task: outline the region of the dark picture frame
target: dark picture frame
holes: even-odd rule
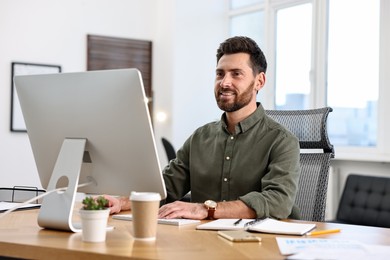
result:
[[[22,112],[20,106],[19,100],[15,89],[14,82],[14,76],[19,75],[29,75],[42,74],[61,73],[61,66],[58,65],[46,64],[30,63],[20,62],[12,62],[11,67],[11,105],[10,128],[10,132],[27,132]]]

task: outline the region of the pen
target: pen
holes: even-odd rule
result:
[[[238,225],[242,220],[243,219],[239,219],[232,224],[234,225]]]
[[[247,229],[251,226],[263,221],[269,218],[257,218],[253,220],[245,223],[244,227],[246,228],[244,229]]]
[[[324,234],[337,233],[341,231],[340,229],[332,229],[328,230],[323,230],[306,233],[308,234],[305,234],[311,236],[316,235],[320,235]]]

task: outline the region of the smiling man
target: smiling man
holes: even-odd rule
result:
[[[282,218],[299,218],[299,213],[294,204],[300,171],[299,164],[299,144],[297,138],[283,127],[268,117],[261,104],[256,102],[257,93],[263,88],[266,78],[267,63],[263,53],[256,43],[248,37],[232,37],[221,43],[217,51],[217,62],[214,91],[218,107],[224,112],[219,121],[206,124],[195,131],[178,151],[176,159],[172,160],[163,171],[167,192],[167,197],[165,203],[159,210],[159,218],[187,218],[196,219],[237,218],[261,218],[265,217]],[[130,203],[127,198],[110,198],[111,212],[115,213],[125,209],[130,209]],[[191,202],[184,202],[179,200],[191,190]]]

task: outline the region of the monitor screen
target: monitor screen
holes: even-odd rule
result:
[[[141,191],[158,192],[164,200],[166,195],[152,127],[140,72],[136,69],[111,70],[39,75],[15,76],[15,84],[42,187],[49,190],[57,187],[77,185],[84,183],[94,183],[78,189],[79,192],[128,196],[133,191]],[[52,200],[48,196],[43,199],[41,210],[42,212],[46,200]],[[56,205],[50,205],[47,210],[51,212]],[[74,193],[68,195],[73,197],[71,203],[73,207]]]

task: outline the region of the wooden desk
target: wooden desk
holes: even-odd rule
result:
[[[40,259],[117,259],[127,258],[138,259],[182,259],[186,260],[195,259],[283,259],[275,240],[275,235],[255,234],[263,238],[261,243],[233,243],[219,237],[215,231],[195,230],[196,225],[180,227],[159,224],[156,242],[135,242],[131,235],[132,229],[130,221],[115,220],[110,217],[109,224],[115,226],[115,230],[107,232],[107,240],[103,243],[86,243],[81,241],[81,234],[42,229],[37,224],[38,209],[14,212],[0,219],[0,255],[14,257]],[[356,240],[369,244],[390,245],[390,229],[325,223],[317,223],[319,229],[341,228],[342,232],[315,237],[321,237]]]

